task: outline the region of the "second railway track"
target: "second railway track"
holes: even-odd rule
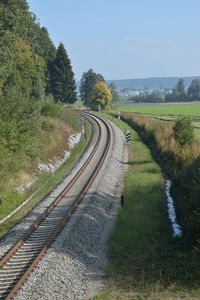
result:
[[[94,148],[90,155],[76,175],[66,187],[46,210],[28,230],[22,238],[7,253],[0,262],[0,299],[12,299],[34,269],[65,225],[69,220],[71,216],[78,206],[84,196],[87,192],[99,171],[104,161],[109,150],[111,138],[111,132],[109,126],[105,121],[98,117],[87,114],[87,118],[92,118],[96,123],[98,133],[96,136],[96,140]]]

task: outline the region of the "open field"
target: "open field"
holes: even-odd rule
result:
[[[157,105],[136,105],[118,106],[117,108],[119,111],[132,112],[143,114],[155,115],[180,116],[186,116],[199,117],[200,119],[200,104],[172,104],[168,103],[167,105],[161,105],[163,104]]]
[[[195,103],[189,104],[190,103],[180,104],[169,103],[167,104],[147,104],[149,105],[141,104],[133,104],[121,106],[117,106],[116,109],[117,111],[137,113],[147,117],[163,121],[170,122],[175,122],[178,118],[186,116],[190,118],[195,129],[195,134],[197,139],[199,140],[200,138],[200,102],[198,105],[195,101]]]

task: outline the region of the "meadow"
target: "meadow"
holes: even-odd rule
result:
[[[200,118],[200,104],[170,104],[170,103],[166,105],[130,105],[132,104],[125,106],[117,106],[117,110],[125,112],[131,112],[150,115],[171,116],[187,116]]]
[[[197,139],[199,140],[200,138],[200,104],[172,104],[168,103],[170,104],[157,104],[141,105],[143,104],[135,105],[137,104],[131,105],[118,106],[117,105],[116,110],[122,112],[136,113],[152,119],[164,121],[169,122],[174,122],[178,119],[186,116],[191,119],[193,125],[195,129],[195,134]]]

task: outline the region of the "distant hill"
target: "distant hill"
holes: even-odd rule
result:
[[[152,78],[134,79],[114,80],[106,80],[106,83],[109,84],[110,82],[114,82],[116,86],[120,89],[126,88],[135,89],[142,89],[145,87],[149,89],[152,88],[161,88],[159,87],[168,88],[173,88],[177,83],[177,82],[180,78],[184,79],[185,86],[188,87],[193,79],[200,79],[200,76],[193,76],[191,77],[158,77]]]

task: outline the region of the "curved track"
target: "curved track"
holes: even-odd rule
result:
[[[77,174],[47,209],[29,229],[23,237],[7,253],[0,262],[0,299],[12,299],[17,292],[37,265],[41,259],[70,218],[89,189],[98,173],[105,159],[110,147],[111,137],[111,131],[107,123],[101,118],[84,113],[83,115],[88,118],[92,118],[97,123],[98,133],[93,150],[88,158],[82,166]]]

